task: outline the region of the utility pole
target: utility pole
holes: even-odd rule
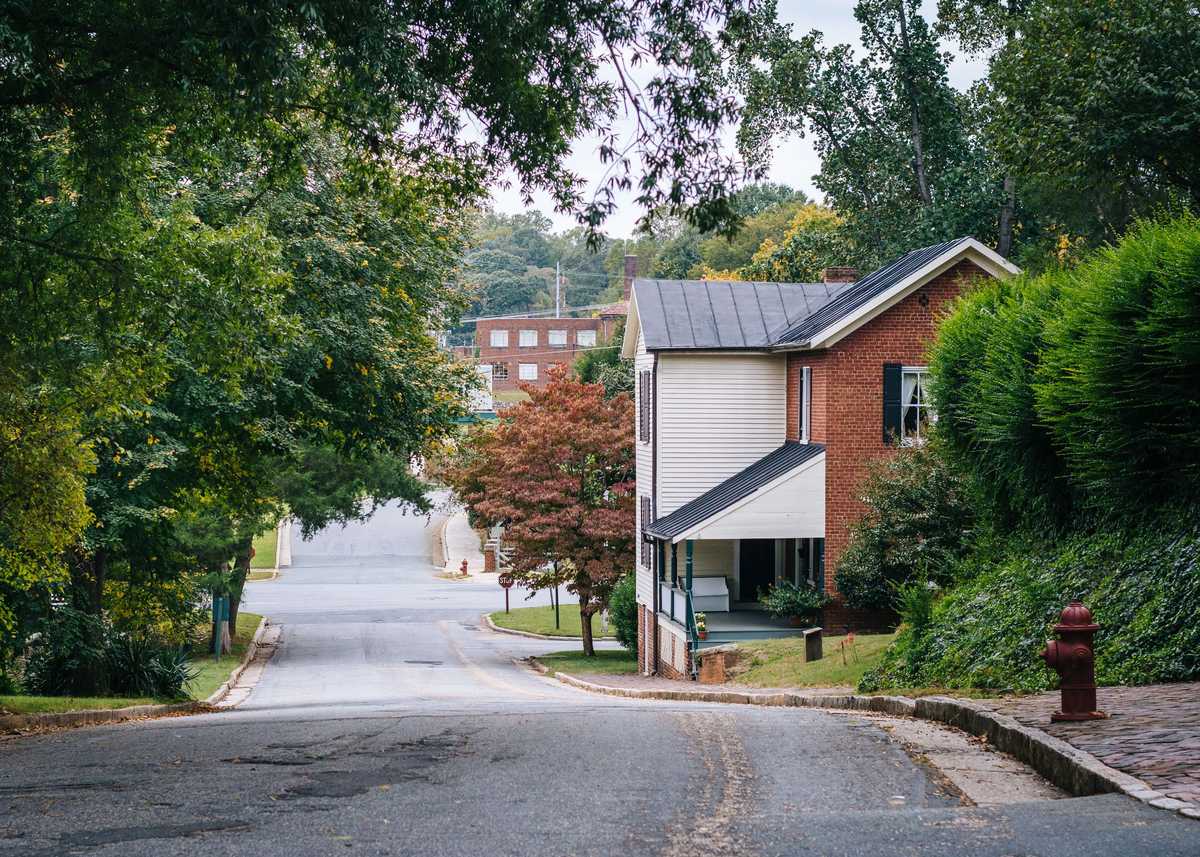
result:
[[[561,285],[560,262],[556,262],[555,287],[555,318],[561,318]]]

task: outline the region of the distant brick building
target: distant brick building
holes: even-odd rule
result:
[[[624,301],[602,308],[595,317],[527,318],[506,318],[484,319],[477,322],[475,338],[478,363],[492,365],[492,392],[515,390],[523,383],[541,385],[545,383],[550,369],[557,365],[570,365],[582,351],[603,345],[614,334],[618,321],[626,315],[629,294],[636,268],[637,256],[625,256]]]

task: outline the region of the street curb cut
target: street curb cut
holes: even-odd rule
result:
[[[48,714],[8,715],[0,716],[0,734],[106,724],[138,719],[153,718],[176,714],[194,714],[210,711],[207,703],[195,701],[176,703],[142,705],[113,709],[94,709]]]
[[[1200,817],[1200,806],[1167,798],[1140,779],[1105,765],[1090,754],[1037,728],[1022,725],[1012,717],[994,712],[979,704],[947,697],[925,697],[914,699],[901,696],[815,695],[792,692],[761,693],[725,691],[673,690],[611,687],[586,681],[565,673],[557,672],[553,675],[561,683],[595,693],[633,698],[864,711],[914,717],[941,722],[987,740],[990,745],[1025,762],[1047,779],[1072,794],[1080,796],[1102,793],[1123,793],[1156,808],[1175,811],[1186,818]],[[531,658],[528,663],[544,675],[549,671],[544,665]]]
[[[256,631],[246,649],[241,662],[231,673],[228,679],[203,702],[207,706],[215,706],[228,694],[248,665],[253,659],[256,654],[262,637],[268,624],[267,617],[262,617]]]
[[[540,640],[568,642],[582,642],[582,637],[560,636],[544,635],[535,633],[505,628],[496,625],[491,618],[489,612],[482,615],[483,623],[491,630],[500,633]]]

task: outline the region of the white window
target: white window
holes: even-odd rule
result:
[[[492,371],[492,376],[493,380],[507,380],[509,377],[509,366],[505,363],[499,363],[497,364],[493,364]]]
[[[538,377],[538,364],[534,363],[520,363],[518,369],[518,376],[520,380],[529,381],[535,381]]]
[[[523,329],[519,331],[519,347],[536,347],[538,343],[537,330]]]
[[[926,367],[903,367],[901,374],[901,404],[900,435],[902,443],[912,445],[923,443],[928,433],[929,425],[936,422],[936,416],[928,390],[928,371]]]
[[[596,344],[596,330],[578,330],[576,334],[576,342],[581,347],[594,347]]]
[[[798,416],[800,437],[800,441],[807,443],[811,438],[811,412],[812,380],[811,367],[803,367],[800,374],[798,396],[798,404],[799,412]]]
[[[551,346],[565,346],[567,343],[567,330],[548,330],[548,344]]]
[[[494,329],[490,331],[490,347],[504,348],[508,347],[508,330]]]

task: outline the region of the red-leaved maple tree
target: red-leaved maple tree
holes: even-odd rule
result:
[[[536,588],[562,580],[579,601],[584,655],[593,656],[592,617],[606,607],[614,585],[634,564],[635,474],[632,402],[625,393],[606,400],[604,385],[583,383],[556,368],[545,387],[523,386],[531,398],[506,412],[497,426],[471,435],[455,469],[446,475],[479,521],[503,525],[513,578]]]

